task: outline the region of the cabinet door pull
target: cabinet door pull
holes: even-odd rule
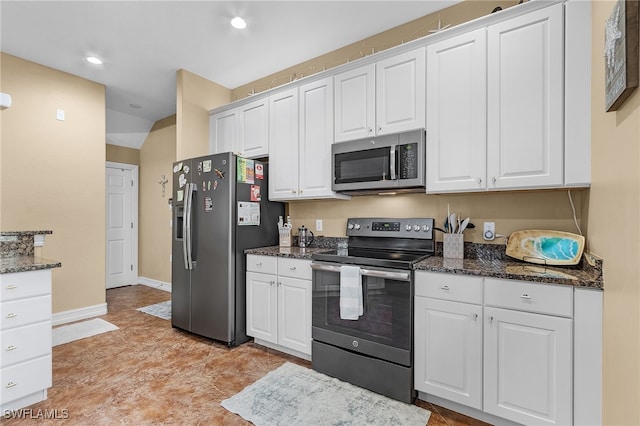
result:
[[[291,271],[295,271],[297,269],[295,268],[297,267],[293,266],[289,268]]]
[[[270,284],[272,287],[275,283],[276,282],[272,280],[271,282],[270,280]]]
[[[477,181],[479,186],[480,185],[482,184],[482,178],[478,178]]]
[[[488,319],[489,319],[489,323],[492,324],[494,318],[493,316],[489,316]]]
[[[280,286],[283,284],[280,282],[278,282],[277,285]]]
[[[449,286],[445,285],[444,285],[440,288],[443,290],[448,291],[450,290]]]
[[[261,267],[262,266],[262,262],[258,262],[257,264],[256,262],[256,266]]]
[[[496,185],[496,181],[497,181],[496,177],[492,177],[492,182],[494,186]]]
[[[9,345],[6,349],[6,351],[11,351],[16,349],[18,348],[13,345]]]
[[[8,382],[6,386],[6,388],[10,388],[15,386],[18,384],[12,381],[10,382]]]
[[[475,321],[477,321],[478,317],[478,314],[477,313],[473,313],[472,315],[472,319]]]
[[[14,313],[10,313],[5,317],[10,318],[14,318],[18,315]]]
[[[15,289],[18,287],[14,284],[9,284],[6,288],[10,290]]]
[[[532,299],[531,298],[528,294],[524,293],[520,296],[522,298],[520,299],[528,300]]]

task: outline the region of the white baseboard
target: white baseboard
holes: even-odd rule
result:
[[[55,326],[68,323],[99,316],[107,314],[107,306],[106,302],[101,304],[95,305],[77,309],[55,313],[52,316],[52,325]]]
[[[171,283],[164,282],[144,277],[138,277],[138,283],[147,286],[155,288],[169,292],[171,292]]]

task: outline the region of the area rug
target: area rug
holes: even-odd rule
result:
[[[119,329],[113,324],[98,318],[97,318],[72,324],[53,328],[52,333],[52,342],[53,346],[61,345],[66,343]]]
[[[337,425],[426,426],[431,412],[414,405],[397,401],[317,372],[311,369],[287,362],[232,397],[221,402],[221,406],[258,426],[285,425]]]
[[[171,300],[139,308],[136,310],[167,320],[171,319]]]

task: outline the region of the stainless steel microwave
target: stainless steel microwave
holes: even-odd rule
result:
[[[375,193],[396,192],[424,192],[426,188],[425,166],[426,162],[426,144],[425,129],[407,132],[332,144],[332,167],[333,171],[332,190],[354,195]]]

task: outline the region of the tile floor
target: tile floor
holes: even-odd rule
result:
[[[47,400],[29,407],[33,415],[44,410],[54,410],[60,417],[68,415],[67,420],[19,419],[0,419],[3,425],[39,424],[108,425],[246,425],[250,423],[222,408],[219,403],[288,361],[307,366],[308,362],[249,342],[233,349],[173,328],[168,321],[137,311],[136,308],[170,300],[170,293],[140,285],[107,290],[108,314],[100,317],[118,326],[118,330],[76,341],[53,348],[53,387],[49,389]],[[481,422],[423,401],[416,404],[433,412],[428,425],[486,425]]]

